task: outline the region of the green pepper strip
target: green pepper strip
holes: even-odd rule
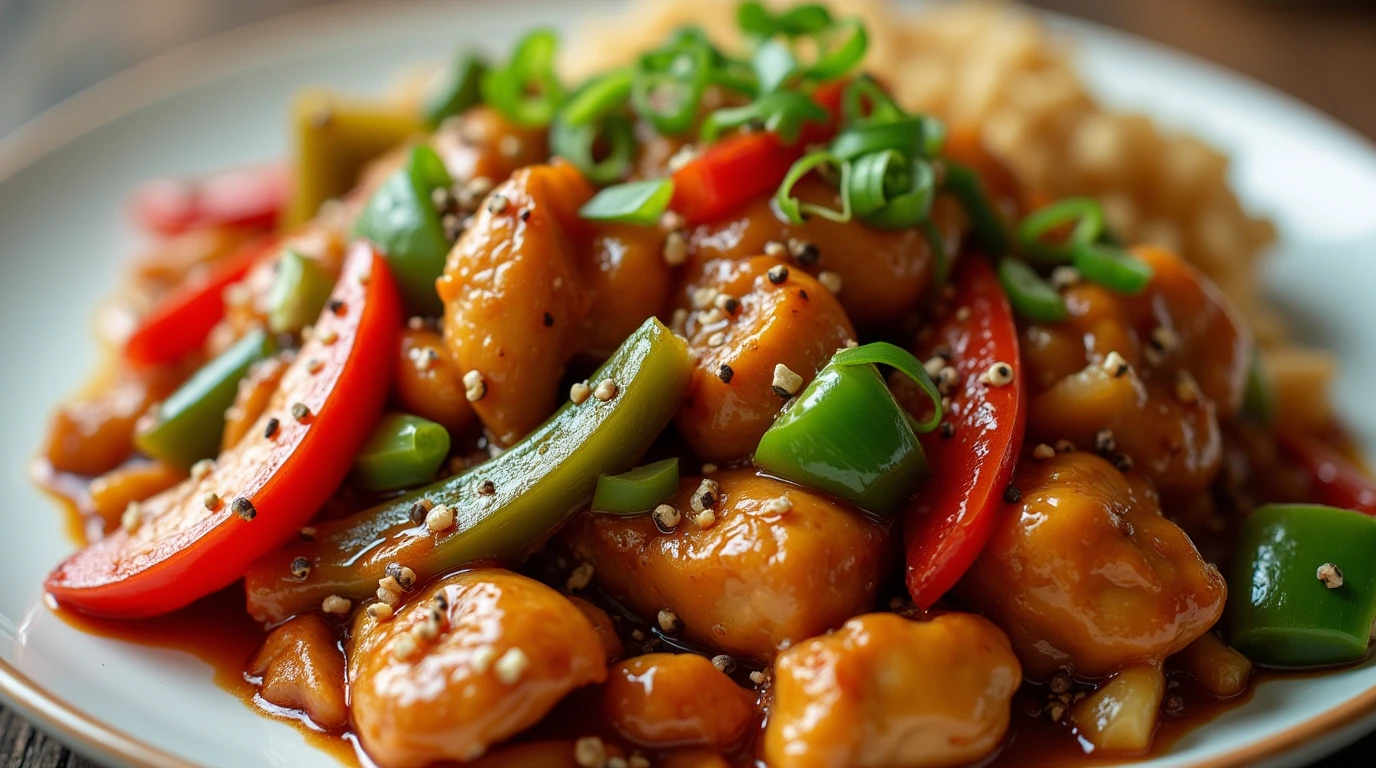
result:
[[[1376,609],[1376,518],[1352,511],[1316,505],[1279,505],[1266,505],[1253,511],[1243,523],[1235,548],[1225,620],[1229,644],[1258,664],[1276,667],[1314,667],[1361,661],[1366,655]],[[1316,573],[1323,564],[1334,564],[1342,573],[1342,585],[1330,589]]]
[[[902,505],[930,471],[914,431],[930,432],[941,420],[940,395],[920,363],[905,350],[880,342],[838,352],[796,400],[788,404],[761,440],[755,456],[756,463],[771,474],[843,498],[876,515],[888,518]],[[933,403],[933,415],[924,422],[916,422],[899,406],[872,362],[894,366],[917,381]]]
[[[411,150],[407,163],[393,173],[371,197],[354,227],[354,236],[371,241],[384,253],[395,277],[407,310],[415,315],[438,316],[444,309],[435,288],[435,282],[442,273],[450,245],[440,221],[440,215],[431,198],[434,189],[451,187],[452,181],[442,161],[432,149],[418,145]]]
[[[616,350],[591,380],[609,379],[618,384],[618,394],[608,402],[591,397],[581,405],[565,404],[545,424],[493,460],[444,481],[344,519],[321,523],[313,541],[294,543],[256,562],[246,575],[247,608],[256,619],[275,622],[316,607],[331,593],[359,600],[373,594],[389,563],[405,564],[423,580],[476,560],[513,556],[535,544],[591,499],[599,475],[630,469],[669,422],[682,401],[693,365],[685,343],[652,317]],[[412,509],[423,501],[446,505],[456,513],[456,524],[436,535],[411,519]],[[292,577],[290,565],[299,556],[312,565],[306,579]]]
[[[303,256],[294,251],[288,250],[282,254],[277,263],[275,280],[268,297],[268,328],[274,333],[298,333],[306,326],[314,322],[330,297],[334,282],[315,260]]]
[[[389,491],[411,488],[432,481],[437,471],[448,456],[451,443],[449,433],[443,426],[420,417],[402,413],[384,415],[354,461],[352,478],[355,485],[366,490]]]
[[[591,511],[627,515],[650,512],[655,506],[673,496],[679,485],[679,463],[676,457],[641,466],[619,475],[604,475],[598,479],[591,506]]]
[[[225,412],[235,401],[240,380],[244,378],[253,364],[271,355],[276,350],[271,337],[258,329],[249,333],[214,359],[198,370],[157,408],[152,424],[139,430],[134,437],[135,445],[146,454],[176,466],[188,468],[198,461],[219,455],[225,424]]]
[[[1112,246],[1092,244],[1076,244],[1072,250],[1072,264],[1087,280],[1097,283],[1117,292],[1133,295],[1140,293],[1149,285],[1155,273],[1150,265],[1134,257],[1129,253]]]
[[[998,269],[999,281],[1013,309],[1019,316],[1039,322],[1057,322],[1065,319],[1069,314],[1065,303],[1057,290],[1044,280],[1027,264],[1016,259],[1006,257],[999,262]]]
[[[461,114],[481,101],[480,82],[487,69],[486,62],[480,57],[471,53],[464,53],[445,70],[427,94],[424,106],[424,119],[427,126],[434,130],[447,118]]]
[[[1002,219],[989,203],[982,180],[976,172],[971,169],[947,159],[945,163],[945,177],[943,188],[955,194],[971,219],[973,241],[986,255],[996,258],[1001,257],[1008,250],[1008,236]]]

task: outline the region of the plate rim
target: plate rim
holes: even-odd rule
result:
[[[434,0],[405,0],[380,6],[365,0],[342,0],[269,18],[177,46],[92,84],[39,113],[0,140],[0,186],[72,142],[152,103],[233,73],[254,61],[248,50],[307,28],[319,32],[322,22],[341,23],[345,16],[372,15],[443,4]],[[104,723],[41,686],[0,657],[0,702],[76,751],[114,764],[163,768],[198,768],[196,764]],[[1168,55],[1227,79],[1229,86],[1251,90],[1302,114],[1376,155],[1376,142],[1307,102],[1236,71],[1134,33],[1052,11],[1022,7],[1023,11],[1050,22],[1057,33],[1085,33],[1125,42],[1152,53]],[[1343,729],[1376,715],[1376,684],[1358,696],[1277,733],[1227,753],[1190,762],[1185,768],[1236,768],[1284,756],[1317,739],[1336,736]],[[1347,743],[1371,730],[1364,726]],[[1321,754],[1330,754],[1343,744],[1335,744]]]

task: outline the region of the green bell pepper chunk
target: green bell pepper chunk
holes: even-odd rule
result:
[[[1236,544],[1225,616],[1229,644],[1258,664],[1275,667],[1314,667],[1361,661],[1365,657],[1376,611],[1376,519],[1353,511],[1317,505],[1276,504],[1259,507],[1244,521]],[[1342,572],[1342,585],[1330,589],[1317,573],[1325,564],[1333,564]]]
[[[394,413],[384,415],[354,461],[353,482],[361,488],[377,491],[390,491],[414,487],[431,481],[449,453],[451,443],[448,431],[437,423],[410,414]]]
[[[271,337],[260,329],[250,333],[194,373],[156,409],[152,423],[139,429],[134,438],[135,445],[145,454],[176,466],[188,468],[198,461],[218,456],[225,424],[225,412],[235,401],[239,383],[247,374],[252,365],[274,353],[275,347]]]
[[[757,465],[780,478],[830,493],[881,517],[890,517],[930,473],[912,423],[874,366],[838,364],[839,356],[868,348],[839,352],[796,399],[787,404],[762,438],[754,458]],[[929,431],[932,424],[920,425]]]
[[[450,186],[452,181],[441,159],[432,149],[422,146],[412,148],[407,163],[396,170],[371,197],[355,225],[354,235],[372,242],[384,253],[397,281],[407,310],[415,314],[437,317],[443,309],[434,284],[443,271],[450,246],[432,198],[433,190]]]
[[[329,298],[333,288],[333,282],[315,260],[302,256],[294,251],[286,250],[278,261],[275,280],[268,298],[268,328],[274,333],[297,333],[317,319]]]
[[[685,394],[693,362],[684,342],[651,317],[617,349],[591,380],[611,379],[620,389],[610,401],[590,398],[580,405],[565,403],[548,421],[499,456],[461,474],[344,519],[319,524],[313,541],[294,543],[256,562],[245,577],[249,609],[255,617],[277,620],[317,607],[331,593],[359,600],[373,594],[389,563],[407,566],[424,579],[481,559],[511,557],[533,546],[591,500],[599,476],[630,469],[672,419]],[[426,505],[444,505],[455,514],[454,524],[435,534],[425,525]],[[290,565],[302,556],[312,567],[306,579],[293,578]]]
[[[487,69],[486,61],[474,54],[465,52],[453,61],[427,90],[423,109],[425,123],[433,130],[447,118],[460,114],[481,102],[480,82]]]
[[[641,466],[619,475],[603,475],[598,479],[591,506],[592,511],[629,515],[647,512],[674,495],[679,485],[679,463],[676,457]]]

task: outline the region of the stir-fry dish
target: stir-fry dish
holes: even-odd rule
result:
[[[44,585],[60,613],[139,621],[229,593],[261,629],[260,648],[242,667],[264,709],[352,739],[381,768],[414,768],[442,762],[623,768],[750,765],[784,768],[979,765],[1041,728],[1071,749],[1125,759],[1149,753],[1159,727],[1186,715],[1186,701],[1244,700],[1255,669],[1333,667],[1365,659],[1376,613],[1376,492],[1335,421],[1296,422],[1249,322],[1201,267],[1166,248],[1129,241],[1099,198],[1032,186],[991,150],[982,126],[912,110],[891,73],[867,67],[872,31],[859,19],[816,4],[779,8],[748,1],[734,8],[739,47],[685,25],[623,64],[577,79],[556,68],[557,34],[533,30],[502,57],[466,52],[426,87],[379,103],[312,90],[297,100],[291,163],[142,187],[132,198],[134,219],[156,240],[101,323],[116,344],[95,386],[57,412],[36,465],[39,479],[84,513],[86,545],[53,570]]]

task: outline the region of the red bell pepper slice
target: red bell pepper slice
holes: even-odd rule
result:
[[[952,355],[950,362],[959,373],[960,389],[952,394],[945,420],[954,426],[952,437],[941,437],[942,429],[920,437],[932,469],[932,479],[903,513],[903,527],[906,558],[906,584],[916,605],[926,610],[948,591],[971,565],[988,540],[1014,470],[1024,437],[1026,417],[1025,389],[1019,359],[1019,343],[1012,311],[991,267],[983,257],[965,258],[954,278],[956,293],[950,311],[916,352],[925,361],[944,346]],[[1009,385],[996,387],[983,384],[979,377],[998,361],[1011,364],[1015,377]]]
[[[275,228],[291,193],[291,173],[284,164],[230,170],[196,180],[158,179],[146,182],[136,189],[130,197],[130,207],[134,220],[147,230],[164,235],[173,235],[197,228],[213,226],[235,226],[266,229]]]
[[[143,503],[142,522],[130,533],[122,529],[74,554],[50,573],[45,586],[60,605],[90,614],[124,618],[152,616],[177,609],[235,582],[255,559],[281,545],[316,513],[347,475],[353,460],[381,413],[390,387],[389,374],[399,341],[403,315],[396,286],[383,257],[364,242],[350,251],[328,308],[320,315],[313,334],[284,375],[279,389],[248,437],[220,456],[217,467],[202,479],[191,478]],[[212,512],[206,505],[208,492],[223,500]],[[299,420],[292,415],[300,404],[310,410]]]
[[[1313,502],[1376,516],[1376,482],[1337,450],[1310,434],[1282,430],[1277,435],[1278,444],[1283,454],[1304,469],[1312,481]]]
[[[247,243],[211,266],[201,279],[194,279],[174,289],[151,311],[141,319],[139,326],[125,344],[125,358],[136,366],[150,366],[175,363],[202,346],[206,338],[225,313],[223,294],[227,287],[244,279],[248,272],[278,244],[278,237],[266,237]]]
[[[812,97],[832,115],[828,124],[804,123],[798,142],[786,146],[776,133],[764,132],[738,134],[714,144],[673,174],[674,192],[670,207],[692,224],[718,220],[745,203],[776,190],[795,161],[802,156],[809,145],[828,140],[835,132],[840,112],[840,101],[847,81],[835,81],[820,85]]]

